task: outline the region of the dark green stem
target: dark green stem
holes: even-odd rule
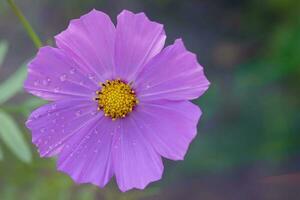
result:
[[[28,35],[34,44],[36,48],[40,48],[42,45],[42,43],[40,39],[35,32],[30,24],[21,11],[15,3],[14,0],[7,0],[8,3],[15,14],[19,19],[26,31]]]

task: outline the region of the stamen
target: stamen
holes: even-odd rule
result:
[[[119,118],[123,118],[131,112],[132,112],[133,108],[138,104],[138,100],[135,94],[135,92],[131,87],[131,85],[124,82],[119,79],[115,79],[117,80],[108,80],[104,83],[101,83],[102,86],[101,90],[96,92],[97,96],[93,99],[98,102],[98,110],[103,110],[105,116],[107,117],[111,117],[112,120],[115,120]]]

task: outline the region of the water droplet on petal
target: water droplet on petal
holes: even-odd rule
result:
[[[66,74],[62,74],[60,77],[60,81],[64,82],[65,80],[66,82],[67,76]]]
[[[42,83],[45,87],[46,86],[48,85],[48,81],[47,80],[43,80]]]
[[[60,91],[60,87],[55,87],[54,90],[55,93],[58,93]]]
[[[89,74],[88,77],[90,80],[94,80],[95,78],[96,77],[92,74]]]
[[[42,133],[44,133],[46,129],[47,128],[41,128],[40,131]]]
[[[75,68],[71,68],[70,73],[71,74],[75,74],[76,70]]]
[[[133,139],[132,145],[135,146],[136,145],[136,141],[134,140]]]
[[[99,112],[96,111],[93,111],[92,110],[91,115],[95,115]]]
[[[82,112],[83,111],[79,110],[76,112],[76,115],[77,117],[81,116]]]
[[[37,86],[38,85],[38,81],[34,81],[34,86]]]
[[[51,105],[51,109],[53,110],[57,108],[57,105],[55,103]]]

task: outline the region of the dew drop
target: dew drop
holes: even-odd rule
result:
[[[45,87],[46,86],[50,83],[46,80],[43,80],[42,83]]]
[[[51,115],[51,113],[48,109],[47,114],[47,116],[50,117]]]
[[[60,81],[64,82],[65,80],[66,82],[67,76],[66,74],[62,74],[60,77]]]
[[[82,115],[82,111],[80,110],[79,109],[76,113],[77,118],[78,117]]]
[[[34,81],[34,86],[37,86],[38,85],[38,81]]]
[[[97,113],[97,111],[93,111],[92,110],[91,115],[96,115]]]
[[[60,91],[60,87],[55,87],[54,90],[55,93],[58,93]]]
[[[70,73],[71,74],[75,74],[76,70],[75,68],[71,68]]]
[[[57,105],[56,104],[52,104],[51,107],[52,111],[53,110],[57,108]]]
[[[88,77],[90,80],[94,80],[95,78],[96,77],[92,74],[89,74]]]
[[[40,131],[42,133],[44,133],[46,129],[47,128],[41,128]]]
[[[132,145],[135,146],[136,145],[136,141],[134,140],[133,139]]]

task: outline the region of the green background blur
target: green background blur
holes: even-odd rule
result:
[[[206,74],[212,84],[207,92],[196,102],[204,112],[198,127],[198,135],[191,145],[185,160],[180,162],[164,161],[165,169],[163,179],[152,184],[142,191],[135,190],[125,193],[120,193],[113,180],[104,190],[90,185],[77,185],[67,176],[55,170],[55,159],[41,159],[31,143],[30,134],[23,125],[30,111],[44,102],[24,93],[22,89],[22,82],[24,78],[24,63],[35,55],[36,50],[17,18],[13,13],[5,0],[0,0],[0,200],[83,200],[96,199],[115,200],[122,199],[210,200],[281,199],[296,200],[300,199],[300,41],[300,0],[147,0],[16,0],[16,4],[20,7],[44,43],[53,45],[53,36],[65,29],[70,19],[78,17],[94,8],[108,13],[115,22],[118,13],[124,8],[136,12],[145,11],[149,18],[164,24],[168,37],[167,44],[182,36],[188,49],[196,53],[200,63],[204,66]]]

